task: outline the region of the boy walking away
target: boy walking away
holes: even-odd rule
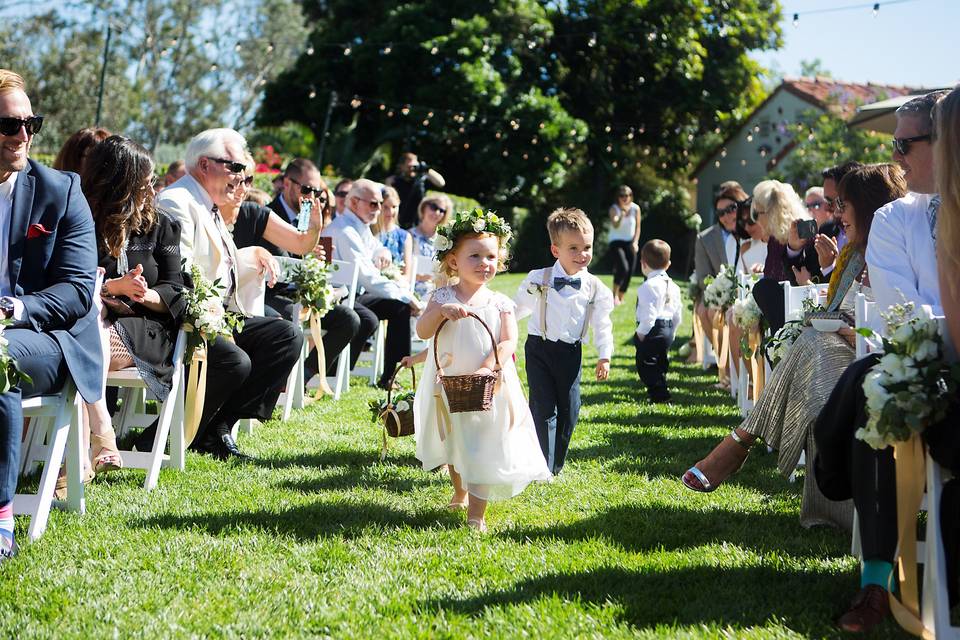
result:
[[[679,288],[669,277],[666,272],[670,265],[671,248],[665,241],[654,239],[645,243],[641,250],[641,269],[647,280],[638,288],[638,299],[636,313],[637,327],[634,339],[636,350],[636,365],[639,376],[647,388],[648,396],[651,402],[667,402],[671,399],[666,380],[668,365],[667,352],[681,320],[681,298]]]
[[[612,321],[610,315],[615,304],[611,290],[587,270],[592,258],[594,233],[593,226],[582,210],[561,207],[548,216],[547,226],[551,242],[551,253],[557,260],[554,266],[531,271],[521,284],[515,299],[519,319],[530,315],[525,351],[525,364],[529,389],[529,402],[541,449],[554,476],[561,471],[578,417],[580,405],[580,379],[582,364],[582,344],[591,325],[598,358],[595,374],[597,380],[607,380],[613,347]]]

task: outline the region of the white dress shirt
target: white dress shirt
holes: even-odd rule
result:
[[[736,263],[737,252],[738,248],[738,240],[734,234],[721,227],[722,236],[724,241],[725,254],[727,260],[726,264],[733,265]]]
[[[549,280],[551,284],[557,277],[578,279],[582,282],[579,290],[566,285],[559,291],[551,286],[547,291],[546,336],[541,336],[540,295],[538,289],[543,280],[543,269],[537,269],[529,272],[520,285],[514,300],[517,306],[517,319],[531,315],[528,325],[528,333],[552,341],[561,341],[572,344],[579,342],[584,334],[584,321],[589,301],[594,300],[594,307],[590,319],[594,342],[599,358],[609,360],[613,352],[613,338],[611,313],[614,307],[613,295],[610,289],[586,270],[570,277],[558,261],[552,267]]]
[[[378,296],[410,302],[412,298],[411,293],[383,275],[374,263],[374,259],[380,252],[387,251],[371,232],[368,225],[359,219],[356,214],[347,209],[323,229],[321,235],[332,239],[334,259],[353,264],[359,265],[358,284],[367,292]]]
[[[13,195],[19,172],[13,171],[5,182],[0,183],[0,297],[13,296],[13,289],[9,272],[9,262],[10,228],[12,215]]]
[[[916,306],[929,305],[937,316],[943,314],[939,288],[934,238],[927,212],[933,194],[908,193],[907,195],[880,208],[874,215],[868,240],[866,254],[869,282],[881,313],[894,305],[905,301],[912,301]]]
[[[682,302],[679,287],[669,278],[663,269],[650,271],[645,282],[639,286],[636,314],[637,327],[636,334],[640,336],[646,336],[652,329],[657,320],[672,320],[674,333],[677,329],[682,319]]]

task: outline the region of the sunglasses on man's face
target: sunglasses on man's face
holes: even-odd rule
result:
[[[325,200],[325,189],[321,188],[315,188],[308,185],[305,185],[293,178],[288,176],[291,182],[299,186],[301,195],[306,196],[311,196],[319,198],[323,194]]]
[[[338,190],[334,192],[336,197],[343,198],[347,197],[347,196],[349,192],[345,190]]]
[[[235,161],[228,159],[208,157],[210,160],[223,165],[232,173],[242,173],[246,168],[246,163]]]
[[[43,116],[35,115],[24,119],[12,117],[0,117],[0,134],[7,136],[13,136],[17,135],[22,127],[25,129],[28,136],[32,136],[40,131],[44,120]]]
[[[923,135],[905,138],[893,138],[892,145],[895,151],[902,156],[908,155],[912,143],[923,141],[928,141],[932,139],[932,135],[930,134]]]
[[[845,202],[838,196],[835,200],[835,211],[839,213],[844,213],[845,207]]]
[[[818,211],[826,208],[826,203],[823,201],[817,201],[815,202],[805,203],[806,208],[809,210],[816,210]]]
[[[725,207],[716,209],[716,214],[719,218],[730,214],[736,212],[738,208],[738,204],[732,203]]]
[[[835,199],[825,196],[824,199],[824,208],[827,212],[831,213],[835,213]]]
[[[252,186],[254,182],[254,177],[252,176],[248,176],[243,180],[243,184],[248,187]]]

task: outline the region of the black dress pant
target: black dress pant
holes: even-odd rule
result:
[[[775,334],[785,324],[783,288],[779,281],[766,277],[761,279],[754,285],[753,296],[770,328],[771,335]]]
[[[814,425],[814,435],[818,453],[814,462],[817,484],[825,496],[831,500],[840,501],[852,498],[857,509],[862,552],[864,560],[878,560],[892,562],[897,543],[895,469],[892,448],[876,450],[855,437],[855,432],[867,422],[866,401],[862,386],[865,378],[880,358],[875,354],[853,362],[842,375]]]
[[[368,337],[373,334],[380,320],[388,321],[384,359],[384,373],[380,383],[389,380],[398,364],[403,357],[410,355],[411,345],[411,309],[408,303],[395,299],[383,297],[368,293],[364,293],[356,298],[355,310],[360,317],[360,330],[351,345],[352,369]]]
[[[529,404],[543,455],[554,476],[561,472],[578,417],[580,405],[580,380],[582,361],[582,349],[580,341],[574,344],[558,341],[550,341],[534,335],[529,335],[525,344],[525,362],[528,384]],[[550,454],[551,435],[554,441],[552,461]]]
[[[208,365],[203,413],[196,441],[201,442],[205,439],[229,433],[236,421],[243,418],[255,418],[263,420],[270,418],[289,374],[301,353],[303,335],[291,322],[277,318],[255,317],[246,319],[241,333],[234,332],[234,342],[221,338],[208,345]]]
[[[321,324],[324,333],[322,339],[326,361],[326,369],[329,375],[336,369],[339,353],[354,340],[361,328],[361,321],[357,312],[345,305],[337,304],[323,317]],[[291,298],[279,295],[272,295],[268,294],[265,300],[265,316],[270,317],[281,317],[288,320],[292,320],[292,310],[295,303]],[[305,379],[309,381],[317,372],[317,354],[315,346],[310,352],[305,363]],[[370,332],[363,339],[369,338]]]
[[[620,291],[628,291],[631,279],[636,267],[636,254],[633,248],[632,242],[623,240],[610,241],[609,250],[612,260],[614,279],[614,284],[618,287]]]
[[[646,387],[649,399],[655,402],[661,402],[670,400],[671,396],[667,386],[666,376],[669,364],[667,355],[673,333],[672,320],[661,320],[656,321],[654,325],[642,341],[634,334],[636,368],[639,376]]]

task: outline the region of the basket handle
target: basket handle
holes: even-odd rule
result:
[[[478,321],[486,331],[491,341],[497,369],[501,369],[497,347],[497,343],[489,326],[476,314],[472,312],[468,312],[468,316],[472,317]],[[441,371],[438,355],[438,351],[436,347],[437,339],[441,330],[448,321],[445,317],[441,322],[436,331],[434,339],[434,358],[437,371]]]
[[[387,403],[388,405],[392,403],[392,394],[395,378],[404,367],[400,364],[398,364],[388,383],[388,390]],[[412,377],[412,383],[414,391],[416,390],[416,376],[414,368],[411,365],[410,369]]]

